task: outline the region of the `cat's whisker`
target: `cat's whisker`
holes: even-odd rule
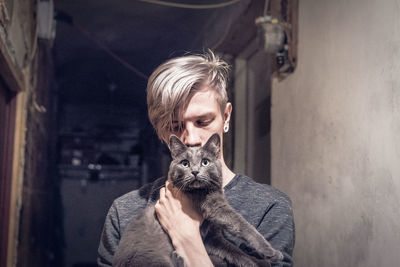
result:
[[[185,184],[181,184],[181,185],[178,189],[179,192],[183,192],[185,188]]]

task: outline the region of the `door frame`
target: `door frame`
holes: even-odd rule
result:
[[[270,110],[270,104],[266,103],[261,107],[258,99],[260,92],[264,90],[266,94],[270,94],[271,86],[270,82],[271,74],[270,60],[264,52],[258,46],[257,39],[253,39],[238,55],[235,59],[234,88],[234,132],[235,136],[234,141],[234,171],[237,173],[244,173],[248,175],[258,182],[270,184],[270,117],[260,117],[258,110],[261,108],[267,112],[263,115],[268,115]],[[266,76],[266,83],[261,84],[255,79],[256,77],[253,72],[251,61],[261,55],[265,60],[265,64],[259,67],[261,73]],[[264,130],[264,143],[259,143],[260,128]],[[260,157],[264,158],[262,168],[256,168],[258,162],[260,162]]]
[[[16,105],[16,94],[7,89],[5,83],[0,80],[1,97],[4,97],[4,101],[5,105],[4,109],[4,114],[0,114],[0,131],[3,131],[0,135],[3,140],[0,141],[3,145],[3,149],[0,152],[0,216],[2,218],[0,221],[0,266],[6,266],[7,261],[9,233],[11,201],[12,183],[12,179],[14,148],[15,125]]]
[[[24,87],[25,81],[23,73],[14,64],[2,40],[0,40],[0,85],[5,101],[5,108],[0,123],[4,134],[1,141],[4,142],[4,148],[0,153],[0,222],[0,266],[12,266],[16,244],[16,232],[18,228],[18,217],[17,198],[22,196],[17,194],[17,189],[18,179],[22,174],[21,168],[19,160],[21,155],[21,136],[25,134],[22,128],[21,120],[22,118],[22,100],[25,96]]]

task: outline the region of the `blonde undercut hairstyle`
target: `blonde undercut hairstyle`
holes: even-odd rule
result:
[[[149,78],[147,86],[147,102],[149,119],[155,130],[159,138],[165,142],[169,139],[168,135],[173,129],[172,124],[174,120],[179,121],[184,108],[191,96],[197,91],[205,87],[212,88],[215,92],[216,98],[219,104],[222,114],[223,114],[228,100],[226,90],[229,73],[229,65],[210,50],[206,53],[201,55],[188,55],[171,59],[160,65],[152,74]]]

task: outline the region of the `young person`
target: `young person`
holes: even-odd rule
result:
[[[160,139],[167,143],[171,134],[177,135],[186,146],[202,146],[212,134],[218,133],[222,139],[224,133],[228,132],[232,109],[232,105],[228,101],[226,89],[229,70],[229,66],[210,51],[208,54],[183,56],[169,60],[158,67],[149,78],[147,89],[147,101],[149,118]],[[194,209],[186,197],[175,188],[164,177],[139,189],[126,194],[114,201],[108,213],[103,230],[98,251],[98,266],[111,266],[113,257],[123,232],[129,221],[137,217],[146,205],[152,202],[156,202],[155,210],[161,224],[170,237],[177,253],[183,257],[187,266],[213,266],[204,246],[200,233],[202,218]],[[221,143],[221,157],[224,192],[229,203],[234,208],[268,240],[274,248],[280,250],[284,255],[283,261],[272,266],[292,266],[292,253],[294,245],[294,223],[290,200],[286,195],[271,186],[257,183],[245,175],[233,173],[224,162],[223,148]],[[230,240],[240,246],[240,241],[233,238]]]

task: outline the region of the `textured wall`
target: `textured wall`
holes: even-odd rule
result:
[[[314,266],[398,266],[400,259],[399,247],[400,233],[400,63],[400,1],[388,0],[381,2],[369,0],[333,1],[322,1],[302,0],[299,7],[299,64],[295,73],[282,82],[274,81],[272,95],[272,184],[289,194],[293,202],[297,236],[295,252],[295,261],[297,267]]]
[[[0,41],[3,43],[5,52],[7,53],[14,66],[12,66],[20,69],[27,68],[24,70],[25,74],[29,73],[32,61],[36,51],[35,46],[36,38],[35,34],[36,30],[36,1],[32,0],[27,1],[19,0],[13,1],[2,1],[7,3],[3,8],[7,8],[8,17],[7,19],[3,17],[0,24]]]

